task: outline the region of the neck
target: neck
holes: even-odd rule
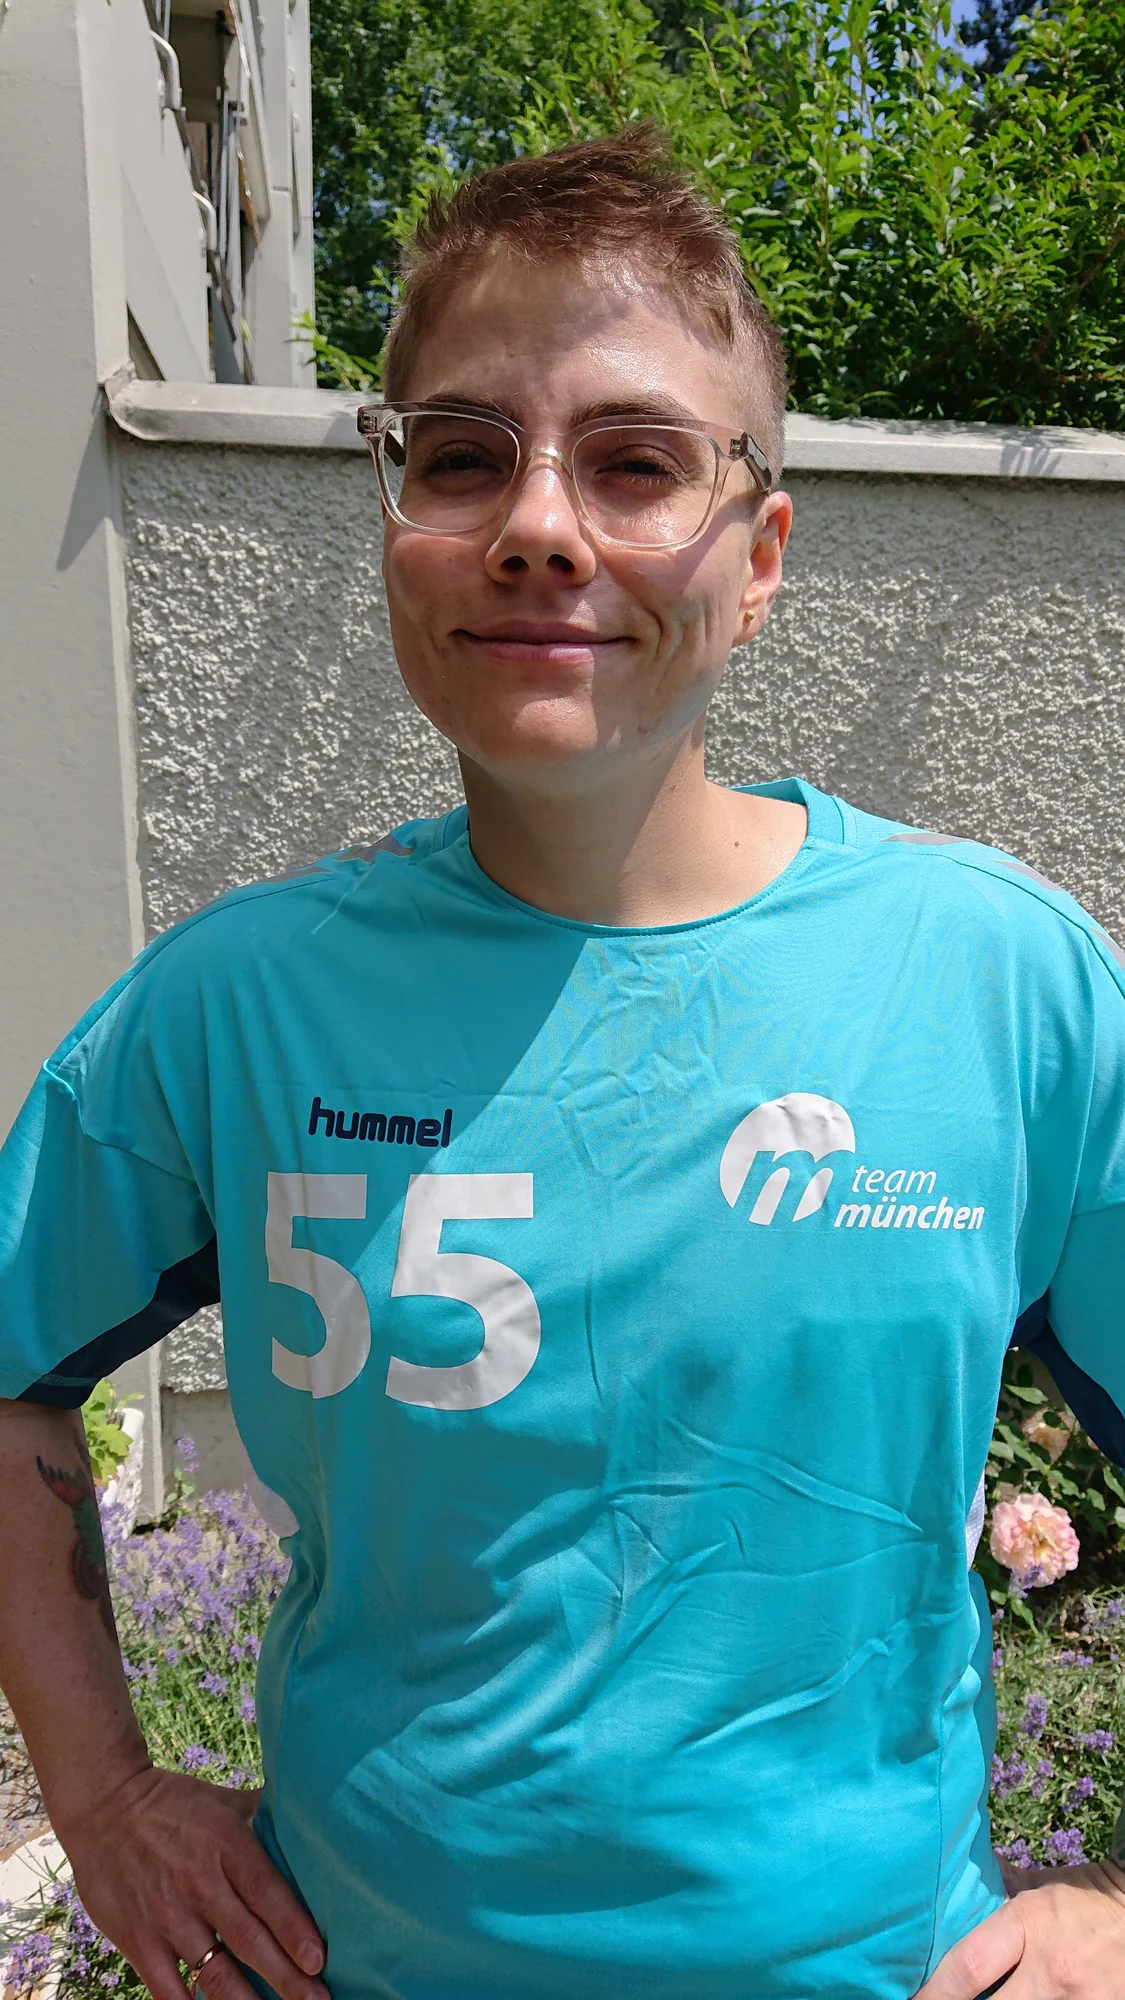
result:
[[[463,756],[461,762],[474,856],[484,872],[508,892],[538,908],[581,922],[640,927],[697,921],[733,907],[760,891],[786,867],[804,840],[807,820],[803,806],[730,791],[709,782],[704,773],[702,732],[664,755],[576,790],[546,790],[489,772]]]

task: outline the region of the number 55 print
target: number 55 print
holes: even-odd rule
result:
[[[384,1393],[398,1402],[442,1411],[484,1408],[509,1395],[525,1379],[536,1359],[541,1339],[540,1314],[530,1286],[508,1265],[475,1253],[442,1251],[439,1238],[445,1221],[531,1219],[534,1213],[532,1173],[412,1175],[409,1180],[390,1296],[427,1296],[461,1301],[477,1310],[483,1326],[482,1346],[471,1360],[451,1367],[427,1366],[390,1356]],[[365,1296],[352,1273],[335,1260],[292,1244],[294,1219],[364,1219],[366,1212],[367,1176],[269,1173],[265,1250],[270,1281],[290,1286],[311,1296],[325,1321],[325,1343],[314,1356],[298,1354],[274,1339],[271,1366],[279,1380],[316,1398],[339,1393],[358,1377],[370,1352],[370,1322]]]

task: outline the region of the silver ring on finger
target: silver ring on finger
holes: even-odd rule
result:
[[[195,2000],[199,1978],[215,1957],[225,1952],[227,1948],[217,1937],[215,1943],[186,1975],[186,1990],[190,2000]]]

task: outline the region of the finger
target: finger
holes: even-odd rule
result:
[[[247,1827],[245,1840],[240,1839],[223,1860],[229,1886],[246,1909],[258,1917],[293,1963],[311,1977],[323,1970],[325,1956],[323,1942],[310,1915],[266,1854],[258,1840]]]
[[[1005,1905],[969,1934],[947,1953],[931,1978],[916,1996],[914,2000],[977,2000],[1013,1971],[1020,1961],[1024,1943],[1023,1923],[1018,1913],[1018,1901]]]
[[[161,1948],[150,1953],[126,1955],[154,2000],[184,2000],[187,1989],[177,1956],[171,1949]],[[207,2000],[215,2000],[213,1975],[224,1957],[231,1966],[229,1956],[219,1947],[215,1956],[200,1975],[197,1991]],[[222,1989],[222,2000],[259,2000],[251,1988],[232,1965],[238,1985]],[[206,1953],[215,1948],[215,1934],[207,1931],[205,1943],[200,1943],[192,1956],[184,1955],[183,1963],[191,1968],[198,1965]]]
[[[215,1920],[224,1942],[240,1961],[262,1976],[275,1990],[282,2000],[329,2000],[327,1989],[319,1979],[311,1978],[298,1968],[271,1931],[231,1890],[214,1909]]]
[[[135,1955],[124,1954],[154,2000],[184,2000],[185,1987],[176,1958],[169,1950],[162,1950]]]
[[[205,2000],[259,2000],[259,1997],[240,1971],[229,1951],[221,1950],[200,1975],[198,1990]],[[179,2000],[183,2000],[185,1990],[181,1981]]]

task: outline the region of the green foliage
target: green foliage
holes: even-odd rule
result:
[[[562,18],[537,0],[443,0],[314,0],[314,107],[322,379],[342,380],[328,353],[335,345],[374,362],[389,312],[397,245],[430,188],[471,167],[655,117],[668,131],[674,151],[721,206],[741,239],[750,277],[782,326],[791,349],[794,405],[830,416],[936,417],[1125,426],[1125,0],[1062,0],[1019,27],[1010,8],[993,8],[992,43],[1008,59],[972,65],[953,36],[948,0],[742,0],[727,8],[714,1],[573,0]]]
[[[973,59],[981,69],[996,74],[1018,53],[1021,35],[1029,18],[1049,11],[1044,0],[978,0],[976,14],[959,22],[958,33],[962,44],[973,53]]]
[[[102,1379],[83,1406],[82,1415],[93,1480],[98,1487],[108,1484],[128,1456],[130,1443],[120,1424],[120,1414],[126,1403],[117,1397],[110,1380]]]
[[[452,174],[512,157],[515,129],[531,80],[545,69],[556,50],[588,45],[603,14],[630,11],[632,0],[570,0],[563,16],[540,0],[312,0],[311,25],[314,191],[318,324],[328,343],[372,364],[377,358],[387,322],[402,231],[423,192]],[[321,356],[321,379],[339,380],[325,356]]]
[[[999,1724],[992,1796],[993,1840],[1003,1857],[1024,1866],[1107,1855],[1125,1784],[1125,1680],[1121,1668],[1125,1636],[1125,1602],[1101,1591],[1056,1602],[1042,1625],[1002,1631],[995,1664]]]
[[[294,344],[308,347],[316,363],[319,377],[337,388],[366,393],[378,387],[380,376],[379,360],[352,354],[334,344],[318,330],[313,316],[306,311],[294,320]]]

